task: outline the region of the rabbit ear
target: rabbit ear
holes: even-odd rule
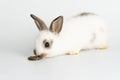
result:
[[[34,19],[35,23],[37,26],[39,30],[44,30],[48,29],[45,23],[40,19],[36,16],[32,14],[30,16]]]
[[[59,33],[61,31],[63,23],[63,16],[60,16],[58,17],[52,21],[51,25],[50,26],[50,31],[52,32]]]

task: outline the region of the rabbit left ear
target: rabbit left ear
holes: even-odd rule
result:
[[[37,26],[39,30],[47,30],[48,29],[46,25],[41,19],[36,16],[32,14],[30,16],[34,19],[35,23]]]
[[[61,29],[62,31],[63,20],[63,16],[60,16],[58,17],[52,21],[51,26],[50,24],[50,29],[48,29],[52,32],[56,33],[60,33]]]

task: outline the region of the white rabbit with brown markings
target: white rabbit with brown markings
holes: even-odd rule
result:
[[[73,55],[78,54],[81,50],[90,49],[106,49],[107,47],[107,35],[106,26],[103,20],[98,16],[92,13],[82,13],[79,15],[74,17],[67,21],[63,21],[63,16],[60,16],[53,20],[49,28],[47,26],[41,19],[36,16],[32,14],[31,15],[31,16],[34,20],[39,30],[39,34],[36,40],[35,49],[34,51],[35,55],[42,55],[44,57],[51,57],[59,55],[67,54],[68,55]]]

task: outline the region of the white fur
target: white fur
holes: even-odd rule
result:
[[[45,57],[50,57],[58,55],[65,54],[71,51],[77,52],[81,50],[82,49],[89,49],[98,48],[107,43],[106,26],[104,23],[104,22],[99,16],[95,15],[88,15],[84,16],[81,16],[75,17],[67,21],[64,21],[63,25],[62,30],[59,35],[56,35],[51,32],[48,30],[46,30],[40,31],[38,38],[37,36],[36,45],[36,50],[37,54],[45,53],[48,55]],[[44,39],[53,40],[53,44],[51,48],[49,49],[45,49],[43,46],[43,41]],[[92,38],[93,40],[95,37],[95,41],[92,42]]]

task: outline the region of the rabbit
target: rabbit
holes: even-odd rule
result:
[[[44,21],[39,18],[36,16],[32,14],[31,15],[36,25],[39,30],[39,34],[35,42],[35,46],[34,53],[36,56],[29,57],[30,60],[38,60],[43,58],[52,57],[60,55],[65,55],[63,54],[70,55],[75,55],[79,53],[80,51],[90,49],[98,49],[102,50],[107,48],[108,47],[107,40],[107,34],[106,25],[103,19],[97,15],[93,13],[91,13],[83,12],[78,15],[73,17],[68,20],[64,20],[63,22],[63,16],[59,16],[52,21],[49,28],[47,26],[44,22]],[[31,59],[34,58],[36,58],[39,54],[39,58],[35,59]],[[40,56],[41,54],[42,56],[41,58]]]

